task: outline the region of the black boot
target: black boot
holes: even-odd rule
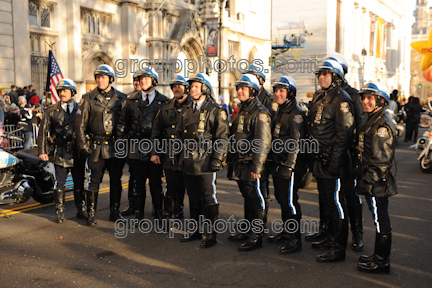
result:
[[[55,214],[55,222],[59,224],[63,223],[64,219],[65,209],[64,205],[65,203],[65,190],[63,189],[56,189],[52,192],[54,192],[54,198],[56,211]]]
[[[170,219],[174,214],[175,208],[175,201],[172,197],[166,196],[164,198],[164,218]]]
[[[201,240],[202,238],[201,234],[199,231],[199,216],[203,214],[202,210],[202,200],[200,199],[193,199],[189,198],[190,214],[191,218],[195,220],[197,225],[196,229],[197,230],[191,233],[187,232],[180,238],[180,242],[188,242],[196,240]]]
[[[301,233],[301,225],[300,223],[302,214],[296,214],[298,215],[293,215],[288,219],[292,219],[298,223],[298,229],[292,233],[289,234],[290,236],[289,242],[284,246],[280,248],[280,252],[283,253],[290,253],[295,252],[300,250],[302,246]]]
[[[355,251],[362,251],[364,247],[364,245],[362,239],[363,234],[362,217],[362,204],[357,205],[353,206],[348,206],[348,209],[352,234],[352,249]]]
[[[317,242],[313,242],[311,246],[312,248],[317,249],[326,250],[330,250],[333,246],[333,241],[330,236],[327,237],[323,240]]]
[[[135,182],[133,177],[131,175],[129,179],[128,192],[128,196],[129,204],[126,208],[126,209],[121,212],[121,215],[124,216],[129,216],[134,214],[135,213],[134,204],[134,188]],[[129,171],[131,171],[131,168],[129,168]]]
[[[144,195],[139,195],[135,193],[133,197],[134,208],[135,214],[136,226],[138,226],[140,221],[144,218],[145,204],[145,200],[146,200]]]
[[[229,241],[238,242],[242,242],[246,241],[249,237],[250,231],[249,231],[241,233],[242,232],[239,232],[234,234],[230,234],[230,235],[228,238]],[[250,223],[251,223],[253,219],[252,216],[252,209],[248,208],[249,207],[244,206],[244,220],[246,220]],[[239,224],[242,226],[241,227],[240,229],[241,231],[245,231],[247,229],[246,225],[248,225],[244,222]]]
[[[335,228],[331,227],[329,231],[333,231],[334,228],[334,233],[331,233],[330,238],[334,241],[333,246],[329,251],[324,254],[317,256],[317,261],[322,262],[335,262],[345,260],[345,252],[347,243],[348,233],[348,219],[335,219],[332,224]]]
[[[216,236],[217,234],[214,229],[214,224],[217,219],[218,219],[219,211],[219,204],[213,204],[205,206],[204,210],[204,214],[206,219],[210,220],[211,224],[210,231],[206,231],[204,235],[203,240],[200,244],[200,248],[208,248],[213,246],[218,243],[217,242],[217,238]]]
[[[369,257],[364,255],[359,258],[358,270],[362,272],[371,273],[386,273],[386,274],[390,273],[390,258],[389,258],[391,250],[392,234],[388,234],[376,233],[375,247],[375,251],[373,255],[369,256]]]
[[[87,219],[88,217],[87,212],[86,214],[85,195],[85,191],[80,189],[74,189],[74,200],[77,210],[77,212],[76,217],[82,219]]]
[[[98,192],[88,191],[86,191],[87,201],[87,212],[88,216],[87,221],[87,225],[93,227],[97,225],[97,222],[95,218],[97,209],[97,206]]]
[[[121,188],[111,188],[110,191],[110,212],[109,219],[110,221],[125,220],[125,218],[121,215],[119,210],[121,198],[121,194],[122,190]]]
[[[268,242],[273,243],[279,243],[281,242],[290,240],[291,237],[290,234],[286,231],[285,226],[285,222],[286,224],[288,220],[289,221],[291,214],[289,211],[285,210],[281,210],[282,219],[284,227],[283,226],[283,231],[275,236],[274,235],[270,235],[267,239]],[[299,230],[300,228],[300,222],[298,222],[299,224]]]
[[[319,231],[315,233],[311,233],[306,235],[305,238],[306,241],[313,241],[318,242],[324,240],[328,235],[328,228],[329,226],[328,221],[328,217],[325,204],[319,198],[319,204],[320,220]]]
[[[260,227],[254,227],[257,228],[262,231],[257,233],[252,230],[254,229],[251,229],[248,240],[239,246],[239,250],[242,251],[249,251],[262,247],[262,242],[264,226],[265,212],[266,214],[265,209],[263,210],[257,210],[253,209],[252,212],[252,219],[258,219],[262,221]]]

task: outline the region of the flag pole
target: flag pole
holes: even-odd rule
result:
[[[55,43],[56,45],[56,42],[52,43],[51,44],[46,41],[45,41],[49,48],[49,56],[48,63],[47,76],[46,85],[45,96],[44,111],[46,110],[48,103],[48,99],[50,99],[52,103],[51,94],[50,91],[49,93],[50,79],[51,64],[52,56],[52,48]]]

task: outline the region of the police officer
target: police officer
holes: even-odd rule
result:
[[[258,101],[257,96],[259,89],[258,79],[253,74],[242,74],[235,83],[237,91],[237,97],[241,101],[239,111],[232,120],[232,125],[230,129],[230,133],[235,141],[234,144],[235,149],[230,149],[229,159],[228,176],[230,180],[236,180],[241,193],[244,198],[244,218],[251,223],[254,219],[254,227],[246,234],[239,233],[230,235],[228,239],[232,241],[246,241],[238,247],[240,251],[249,251],[257,248],[262,247],[262,242],[264,226],[266,218],[266,194],[265,181],[269,178],[265,167],[266,160],[271,146],[271,124],[270,115],[267,109]],[[254,142],[257,149],[251,149]]]
[[[154,163],[150,161],[151,153],[151,149],[141,149],[140,141],[145,140],[150,141],[153,126],[153,122],[160,109],[168,102],[168,98],[160,93],[155,88],[158,83],[158,75],[154,68],[147,67],[140,70],[137,75],[140,79],[140,85],[141,89],[133,94],[127,101],[121,112],[121,116],[117,128],[117,135],[119,139],[129,139],[128,162],[132,169],[133,176],[135,180],[134,194],[135,198],[135,214],[138,221],[144,218],[144,212],[146,196],[146,180],[149,179],[150,189],[153,204],[155,212],[155,219],[160,220],[159,225],[162,225],[162,203],[163,199],[162,188],[162,166]]]
[[[341,187],[346,199],[352,235],[352,249],[355,251],[359,251],[363,250],[364,246],[362,239],[363,234],[362,215],[362,201],[356,190],[356,180],[352,170],[355,168],[355,160],[357,153],[357,141],[358,137],[355,136],[349,148],[349,157],[344,165],[347,169],[343,169],[344,173],[341,179]],[[341,86],[342,89],[350,95],[354,107],[355,123],[355,135],[359,132],[365,123],[366,118],[364,112],[361,100],[357,90],[351,87],[345,79]],[[345,78],[348,71],[347,62],[343,56],[338,54],[334,54],[326,58],[326,60],[335,60],[342,66]]]
[[[259,84],[259,89],[257,97],[259,101],[263,106],[267,108],[272,118],[275,116],[278,109],[278,105],[273,96],[273,95],[266,90],[263,85],[264,85],[266,78],[264,73],[257,67],[251,65],[246,73],[247,74],[251,74],[256,76],[258,80]],[[267,215],[271,200],[270,201],[270,196],[269,183],[268,179],[262,179],[262,183],[264,184],[263,189],[263,194],[265,195],[266,209],[266,215]],[[265,223],[267,220],[265,218]]]
[[[272,243],[279,243],[283,241],[289,242],[279,250],[283,253],[288,253],[297,251],[302,247],[300,228],[300,223],[302,215],[297,193],[301,182],[302,172],[299,168],[304,165],[304,161],[298,161],[300,139],[305,138],[306,120],[304,111],[297,105],[296,98],[296,83],[292,77],[288,76],[283,76],[276,79],[273,86],[273,90],[276,101],[279,106],[278,110],[272,121],[272,149],[269,156],[268,167],[273,177],[273,181],[275,189],[275,196],[281,207],[282,216],[282,220],[284,224],[284,230],[276,236],[269,236],[268,241]]]
[[[372,212],[376,228],[376,236],[374,254],[370,256],[363,255],[359,259],[358,270],[362,272],[377,273],[390,273],[390,255],[392,238],[390,221],[388,211],[388,197],[396,194],[397,190],[395,179],[391,171],[392,162],[395,154],[396,136],[395,127],[390,117],[385,111],[384,106],[388,105],[389,101],[389,97],[387,88],[384,84],[377,82],[370,82],[363,87],[360,92],[362,98],[364,110],[369,116],[367,122],[362,130],[359,134],[359,152],[361,176],[357,187],[360,194],[365,195],[369,208]]]
[[[213,91],[209,77],[205,74],[199,72],[196,76],[189,79],[190,89],[190,96],[192,100],[182,112],[180,116],[180,121],[178,125],[177,136],[183,143],[187,143],[184,147],[179,159],[179,165],[182,169],[189,199],[190,211],[190,217],[199,222],[201,214],[213,224],[218,219],[219,211],[219,206],[216,195],[216,172],[223,170],[222,163],[226,157],[228,146],[229,126],[227,114],[224,108],[217,104],[212,97]],[[202,238],[199,230],[185,235],[181,238],[181,242],[203,239],[200,245],[201,248],[207,248],[211,247],[217,243],[216,233],[212,224],[211,229],[207,228]]]
[[[102,181],[105,169],[108,169],[110,180],[110,212],[109,221],[115,221],[119,219],[123,219],[119,211],[122,187],[121,183],[122,169],[124,165],[124,161],[115,157],[115,150],[114,146],[115,142],[116,126],[119,120],[121,108],[127,96],[115,89],[111,85],[115,79],[114,70],[109,65],[103,64],[98,66],[94,72],[95,79],[97,87],[88,93],[84,94],[78,109],[75,124],[75,129],[77,137],[77,145],[81,154],[88,155],[88,165],[91,171],[89,184],[86,192],[87,196],[87,205],[88,219],[87,224],[90,226],[96,226],[97,222],[95,218],[97,207],[97,202],[99,186]]]
[[[56,211],[55,222],[60,223],[64,222],[65,188],[66,177],[69,171],[71,171],[74,185],[74,194],[75,204],[77,208],[77,218],[87,219],[87,215],[85,211],[85,198],[84,189],[85,167],[86,157],[79,154],[75,144],[74,122],[78,106],[73,98],[76,93],[76,84],[71,80],[66,78],[59,81],[56,86],[57,93],[61,100],[47,109],[40,125],[38,137],[38,150],[39,158],[44,161],[50,161],[54,163],[56,176],[56,188],[54,191],[54,200],[56,207]]]
[[[344,196],[341,192],[341,170],[344,159],[347,155],[347,151],[352,141],[354,125],[353,105],[350,97],[340,86],[344,80],[342,68],[339,63],[333,60],[326,60],[319,65],[316,72],[321,88],[315,95],[310,105],[308,116],[308,136],[319,143],[319,152],[313,163],[313,173],[317,180],[319,195],[320,199],[325,207],[326,215],[329,227],[329,234],[327,238],[319,242],[314,242],[311,247],[330,250],[326,253],[317,257],[318,262],[332,262],[344,260],[347,240],[348,227],[346,203]]]
[[[176,220],[184,218],[183,211],[185,191],[185,187],[184,178],[182,172],[178,170],[176,158],[170,156],[169,145],[168,141],[173,140],[176,136],[177,126],[180,118],[180,114],[192,100],[188,97],[190,85],[182,75],[176,75],[171,81],[170,85],[174,95],[173,101],[161,108],[155,119],[153,127],[151,139],[153,144],[153,148],[151,160],[154,164],[162,164],[166,178],[167,188],[166,194],[164,198],[164,216],[168,218],[175,216]],[[160,152],[156,151],[157,146],[166,149]],[[162,142],[166,140],[166,145]]]
[[[129,176],[128,195],[128,201],[129,203],[127,207],[121,213],[122,216],[129,216],[134,214],[135,212],[134,203],[133,188],[135,184],[132,171],[132,167],[129,165],[129,170],[130,178]],[[133,83],[134,91],[130,92],[127,96],[127,98],[131,98],[129,97],[141,89],[140,87],[139,70],[137,70],[133,75]]]

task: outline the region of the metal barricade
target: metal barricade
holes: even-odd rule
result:
[[[1,147],[4,149],[19,149],[23,148],[23,145],[24,141],[20,141],[15,139],[11,139],[3,138],[3,142],[1,143]],[[2,125],[1,128],[3,131],[3,133],[8,133],[17,129],[17,125]],[[23,137],[22,130],[11,133],[10,135],[19,138],[23,139]]]

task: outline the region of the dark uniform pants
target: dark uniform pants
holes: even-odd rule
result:
[[[110,181],[110,191],[117,191],[114,189],[122,190],[121,182],[122,172],[124,164],[124,159],[114,158],[108,159],[102,159],[96,162],[87,162],[90,170],[90,179],[87,191],[98,192],[99,190],[99,186],[102,181],[105,170],[107,169],[109,173]]]
[[[362,204],[362,201],[360,197],[357,193],[357,187],[356,189],[357,184],[357,180],[354,175],[350,172],[342,179],[341,178],[342,190],[345,196],[347,206],[354,206]]]
[[[260,179],[253,180],[255,181],[238,180],[237,182],[241,193],[244,198],[244,207],[255,210],[262,210],[266,209],[265,204],[265,199],[267,196],[266,183]]]
[[[387,234],[391,233],[391,226],[389,217],[388,212],[388,198],[386,198],[366,197],[366,200],[371,211],[373,215],[373,219],[376,226],[376,229],[377,233]]]
[[[335,219],[348,219],[346,203],[345,198],[341,190],[341,178],[333,179],[317,178],[318,189],[319,193],[320,200],[324,206],[326,212],[327,210],[328,221],[332,221]]]
[[[185,188],[185,183],[184,179],[183,174],[181,171],[170,169],[165,169],[164,171],[166,179],[167,188],[166,195],[164,195],[172,198],[175,199],[175,203],[178,205],[184,205]]]
[[[132,169],[132,175],[134,179],[135,183],[135,192],[139,198],[144,200],[138,205],[145,205],[146,191],[146,182],[148,178],[149,180],[150,191],[154,207],[155,210],[160,211],[162,210],[162,179],[163,172],[162,165],[158,164],[155,164],[150,161],[142,161],[134,159],[130,159],[128,163]],[[138,207],[139,209],[144,207]]]
[[[74,190],[79,190],[83,191],[84,189],[85,173],[85,169],[86,157],[82,156],[74,160],[75,162],[73,167],[66,168],[62,166],[56,165],[55,166],[56,185],[56,189],[65,189],[65,185],[68,172],[71,171],[73,179],[74,186]]]
[[[205,208],[205,206],[214,204],[218,204],[216,196],[216,173],[207,174],[201,175],[188,175],[183,173],[188,195],[190,200],[195,201],[193,202],[202,200],[202,204]]]
[[[298,202],[299,197],[298,196],[299,183],[301,182],[301,178],[299,179],[296,178],[297,173],[293,172],[290,180],[286,180],[281,178],[277,176],[273,176],[273,182],[275,190],[275,197],[280,205],[282,210],[287,211],[292,215],[302,214],[300,206]]]

